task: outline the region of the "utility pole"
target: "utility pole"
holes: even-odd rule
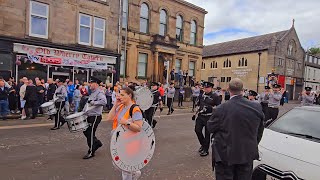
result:
[[[259,88],[260,74],[260,65],[261,57],[260,59],[261,55],[261,52],[258,53],[259,57],[258,68],[258,72],[257,83],[257,87],[256,92],[259,93]]]

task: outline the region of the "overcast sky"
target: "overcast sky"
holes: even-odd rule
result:
[[[295,27],[302,45],[305,48],[320,46],[320,0],[186,0],[207,10],[208,12],[205,18],[205,29],[204,44],[206,45],[233,40],[248,37],[289,29],[292,25],[292,19],[295,18]]]

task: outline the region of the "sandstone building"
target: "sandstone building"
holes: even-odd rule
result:
[[[320,92],[320,54],[316,55],[314,55],[307,53],[305,59],[305,71],[304,76],[305,84],[304,82],[305,87],[312,87],[312,91]]]
[[[288,30],[242,39],[206,46],[204,48],[202,65],[201,66],[201,79],[214,82],[216,87],[219,86],[223,88],[226,88],[231,79],[237,77],[241,78],[244,82],[245,88],[261,92],[267,84],[271,84],[276,82],[282,85],[290,94],[289,99],[298,99],[298,93],[302,91],[303,87],[303,82],[304,60],[305,54],[300,42],[293,24],[293,26]]]

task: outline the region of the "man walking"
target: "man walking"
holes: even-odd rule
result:
[[[1,119],[6,120],[7,115],[9,114],[9,108],[8,110],[9,105],[8,102],[9,90],[6,86],[5,88],[5,84],[4,80],[0,79],[0,118],[3,118]]]
[[[168,109],[168,114],[166,115],[168,115],[172,114],[174,110],[173,107],[174,98],[175,92],[174,83],[170,83],[170,87],[168,87],[167,92],[167,106],[169,110]]]
[[[38,111],[38,104],[37,89],[35,85],[33,84],[33,80],[29,79],[29,83],[27,87],[26,86],[26,91],[25,95],[24,100],[26,100],[26,103],[25,107],[26,116],[31,118],[31,119],[35,119]],[[29,108],[33,109],[32,110],[32,114],[31,117],[30,117]],[[37,81],[39,81],[38,79]]]
[[[261,139],[264,127],[263,123],[264,117],[261,105],[258,103],[249,101],[242,96],[243,83],[240,79],[236,78],[230,81],[229,88],[231,99],[227,102],[218,106],[208,122],[208,131],[213,134],[214,139],[212,147],[213,152],[213,164],[215,167],[216,180],[250,180],[252,175],[253,161],[258,158],[258,144]]]

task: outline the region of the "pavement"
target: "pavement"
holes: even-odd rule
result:
[[[121,179],[120,171],[116,171],[111,162],[110,149],[110,140],[111,122],[102,121],[97,130],[97,137],[101,140],[104,145],[96,153],[94,158],[87,160],[83,160],[82,157],[86,153],[87,149],[85,137],[82,133],[70,133],[65,125],[61,130],[51,131],[48,129],[53,126],[53,122],[46,120],[46,116],[32,120],[14,120],[0,121],[0,170],[1,180],[77,180],[81,179],[92,180],[112,180]],[[159,122],[154,130],[156,137],[156,147],[154,155],[151,161],[142,171],[141,180],[167,180],[188,179],[193,180],[214,179],[211,164],[211,155],[206,157],[200,157],[197,152],[199,145],[194,130],[194,121],[191,120],[192,113],[190,108],[178,109],[171,115],[166,115],[166,109],[159,118],[159,110],[156,114],[156,118]],[[280,114],[283,114],[299,104],[292,102],[280,108]]]

